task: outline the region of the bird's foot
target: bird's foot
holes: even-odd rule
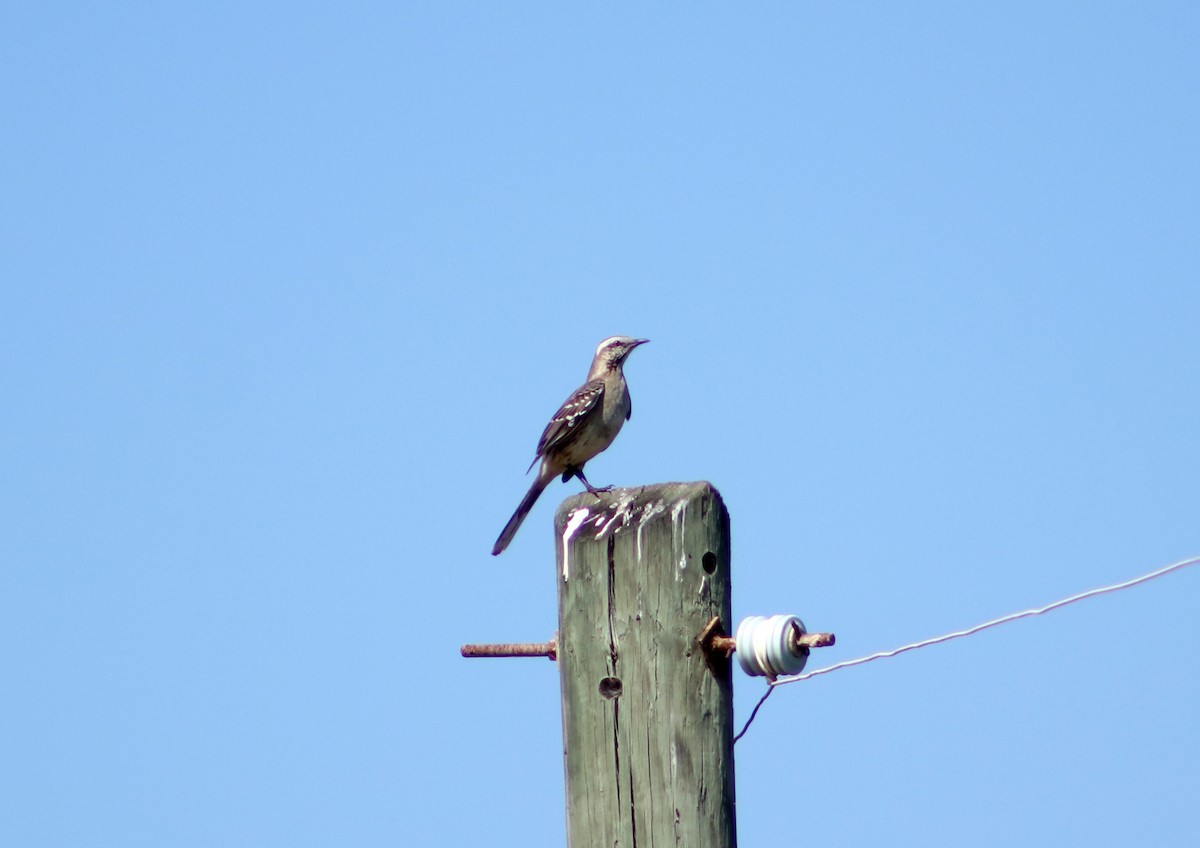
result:
[[[564,476],[564,482],[571,476],[576,476],[583,484],[588,492],[599,498],[602,493],[606,493],[612,490],[613,486],[594,487],[587,479],[583,472],[582,467],[577,468],[570,468]]]

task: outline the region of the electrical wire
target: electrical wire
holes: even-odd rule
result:
[[[1082,592],[1040,607],[1011,614],[962,630],[902,646],[898,648],[846,661],[795,676],[782,676],[770,681],[767,692],[755,707],[741,732],[735,737],[735,741],[744,735],[766,698],[775,687],[798,682],[845,668],[864,664],[875,660],[893,657],[905,652],[976,634],[986,629],[1027,617],[1043,614],[1076,602],[1103,594],[1127,589],[1200,562],[1200,556],[1195,556],[1171,564],[1151,572],[1123,582]]]

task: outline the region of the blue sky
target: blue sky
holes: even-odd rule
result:
[[[502,558],[488,550],[528,483],[523,474],[547,417],[583,377],[595,343],[613,333],[652,338],[628,363],[635,415],[614,447],[588,467],[596,485],[710,479],[732,512],[734,617],[787,612],[839,637],[820,665],[955,630],[1199,554],[1200,196],[1196,5],[1181,3],[574,5],[448,4],[11,4],[0,54],[2,101],[0,415],[0,843],[25,846],[558,845],[565,839],[557,671],[549,661],[463,661],[461,642],[546,640],[555,628],[552,509],[579,484],[553,485]],[[780,689],[736,750],[741,844],[1194,846],[1197,832],[1200,568],[981,635]],[[763,688],[739,673],[735,694],[739,726]]]

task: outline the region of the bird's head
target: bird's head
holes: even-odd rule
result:
[[[649,341],[648,339],[637,339],[621,336],[612,336],[599,343],[596,350],[593,368],[602,364],[609,369],[615,369],[621,367],[628,356],[635,348]]]

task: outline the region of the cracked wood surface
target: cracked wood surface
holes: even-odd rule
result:
[[[730,622],[729,517],[718,492],[704,482],[664,484],[574,496],[561,503],[555,519],[559,608],[559,663],[562,694],[569,848],[693,845],[702,848],[735,848],[731,666],[727,659],[711,667],[696,639],[714,615]]]

